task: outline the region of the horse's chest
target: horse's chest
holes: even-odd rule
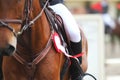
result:
[[[35,73],[36,69],[36,65],[35,65],[28,64],[24,66],[25,73],[27,74],[28,80],[34,80]]]

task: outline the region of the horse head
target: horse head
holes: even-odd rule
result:
[[[0,55],[12,55],[16,49],[16,45],[17,41],[16,33],[20,30],[20,26],[21,26],[19,19],[22,19],[22,15],[20,14],[24,13],[22,11],[23,7],[20,6],[23,5],[22,2],[21,2],[18,0],[10,0],[12,1],[4,0],[0,0]]]
[[[39,37],[35,37],[33,36],[37,34],[39,35],[37,36],[40,36],[40,37],[41,39],[41,35],[39,33],[39,31],[41,32],[42,34],[43,30],[37,25],[39,24],[43,24],[43,27],[44,26],[47,26],[45,25],[44,24],[47,21],[41,21],[36,19],[40,18],[38,19],[43,19],[45,18],[45,14],[44,17],[38,17],[39,12],[41,11],[41,7],[39,1],[25,0],[26,1],[18,0],[10,0],[12,1],[6,0],[1,0],[0,3],[0,53],[4,55],[11,55],[16,49],[16,45],[18,44],[16,44],[18,40],[18,35],[19,35],[23,34],[20,38],[23,38],[27,34],[27,38],[30,39],[32,35],[32,39],[36,39],[36,41]],[[21,44],[26,44],[28,46],[33,46],[38,45],[40,48],[41,46],[37,44],[34,45],[33,41],[35,40],[31,40],[32,41],[30,42],[29,42],[30,40],[26,40],[24,38],[24,42],[26,42]],[[37,24],[33,25],[32,26],[35,27],[33,26],[38,26],[38,27],[40,28],[37,28],[29,28],[29,29],[27,32],[28,27],[31,27],[31,24],[34,22]],[[33,29],[37,29],[39,30],[38,32],[33,33],[35,32],[34,31],[30,32],[32,31],[29,31]],[[23,33],[25,32],[25,35]],[[35,17],[37,16],[38,18]],[[47,27],[45,27],[46,29]],[[45,31],[44,33],[46,33]],[[47,25],[48,26],[48,23]]]
[[[0,26],[0,54],[1,56],[3,52],[3,55],[12,55],[10,54],[14,53],[16,46],[16,38],[12,32],[8,29],[7,30],[4,26]]]

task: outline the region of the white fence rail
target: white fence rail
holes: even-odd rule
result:
[[[105,53],[104,48],[104,26],[101,15],[97,15],[91,14],[89,15],[75,15],[75,18],[80,26],[81,26],[88,40],[88,68],[87,72],[91,73],[93,75],[98,79],[96,80],[105,80],[105,76],[104,63],[105,62],[104,57],[104,51]],[[86,79],[89,80],[91,79]]]

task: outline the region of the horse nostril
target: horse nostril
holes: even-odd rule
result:
[[[6,49],[4,51],[3,55],[9,56],[13,54],[15,50],[15,47],[11,45],[8,45]]]
[[[0,52],[0,57],[2,54],[0,50]]]

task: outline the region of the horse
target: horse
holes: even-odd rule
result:
[[[118,43],[117,44],[120,45],[120,24],[117,19],[116,21],[115,19],[115,24],[116,24],[115,28],[110,31],[112,32],[108,35],[110,35],[110,39],[112,46],[113,51],[112,49],[113,53],[115,49],[116,51],[115,47],[116,49],[116,40]]]
[[[118,20],[115,20],[116,25],[114,29],[112,29],[112,33],[110,34],[115,35],[117,35],[115,36],[120,37],[120,22],[119,24]]]
[[[52,33],[51,28],[45,13],[44,10],[45,9],[47,5],[46,5],[48,1],[42,6],[42,0],[0,0],[0,55],[3,55],[2,64],[3,79],[6,80],[60,80],[60,74],[63,68],[64,64],[66,60],[66,56],[61,52],[62,53],[58,53],[55,49],[52,43]],[[82,64],[79,66],[81,66],[83,71],[85,72],[87,69],[87,51],[88,49],[87,40],[83,32],[81,30],[82,38],[82,50],[84,53],[82,57]],[[70,78],[69,71],[69,67],[66,71],[66,72],[64,75],[63,80],[69,80]]]

